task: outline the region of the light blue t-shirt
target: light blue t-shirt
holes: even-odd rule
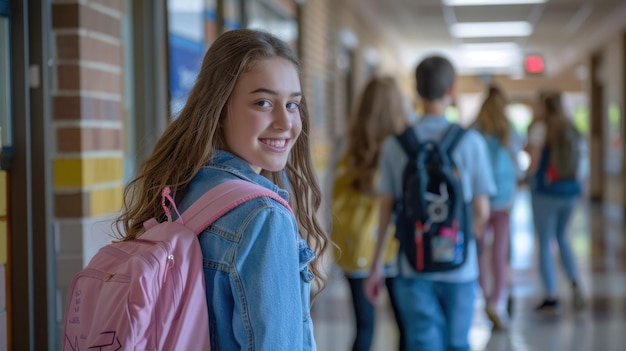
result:
[[[495,194],[496,186],[491,173],[488,150],[485,140],[477,131],[469,129],[458,143],[452,154],[453,159],[460,173],[465,201],[469,204],[475,196]],[[405,153],[395,137],[390,137],[383,144],[379,161],[379,171],[380,177],[378,189],[380,193],[390,195],[398,202],[402,196],[402,181],[404,169],[407,165],[408,159]],[[412,269],[405,255],[399,254],[399,276],[416,276],[431,280],[447,282],[465,282],[477,279],[478,275],[478,264],[475,239],[469,243],[468,256],[464,265],[452,271],[432,273],[418,273]],[[439,140],[450,124],[444,116],[425,116],[413,127],[420,141],[431,140]]]
[[[490,205],[490,210],[510,210],[513,206],[516,195],[517,182],[525,176],[519,165],[518,156],[523,147],[524,141],[523,137],[516,130],[510,122],[509,129],[510,134],[508,144],[505,146],[508,153],[511,158],[512,164],[497,162],[497,160],[490,159],[493,171],[494,178],[497,188],[499,183],[498,176],[505,177],[499,180],[506,186],[512,186],[513,188],[508,197],[503,197],[501,191],[507,191],[502,189],[498,189],[496,199],[492,199]],[[495,135],[488,135],[483,133],[480,124],[474,123],[470,128],[477,130],[485,138],[489,150],[490,146],[490,142],[499,146],[500,143]]]

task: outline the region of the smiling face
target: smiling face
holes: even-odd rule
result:
[[[258,61],[251,70],[241,75],[235,86],[228,103],[227,113],[224,123],[224,135],[227,146],[230,151],[243,159],[258,173],[262,170],[275,172],[283,169],[288,159],[289,153],[301,131],[302,125],[298,106],[302,98],[301,88],[298,73],[294,65],[283,58],[273,57]]]

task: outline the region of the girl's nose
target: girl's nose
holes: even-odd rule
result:
[[[285,107],[278,109],[275,110],[275,113],[273,125],[274,128],[280,130],[287,130],[291,129],[293,124],[292,119],[292,117]]]

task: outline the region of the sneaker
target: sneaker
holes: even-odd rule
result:
[[[573,294],[572,303],[574,309],[578,311],[582,310],[586,307],[586,303],[584,298],[583,298],[582,294],[578,288],[574,288],[573,290]]]
[[[559,303],[557,299],[544,299],[541,304],[536,307],[535,310],[541,312],[548,312],[557,311],[559,307]]]
[[[507,318],[499,313],[498,312],[495,306],[488,304],[485,309],[488,318],[492,322],[494,331],[506,331],[508,328],[508,318]]]
[[[514,309],[514,301],[512,295],[509,295],[507,298],[506,310],[509,317],[510,318],[512,317]]]

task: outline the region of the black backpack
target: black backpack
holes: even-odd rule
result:
[[[439,142],[432,140],[420,142],[411,127],[396,137],[409,159],[403,174],[402,189],[403,193],[402,200],[396,204],[396,220],[397,230],[396,235],[400,243],[400,249],[406,256],[414,269],[419,272],[438,272],[451,270],[460,267],[466,260],[469,242],[472,236],[471,231],[470,205],[464,201],[461,176],[450,155],[466,130],[456,124],[451,124]]]

